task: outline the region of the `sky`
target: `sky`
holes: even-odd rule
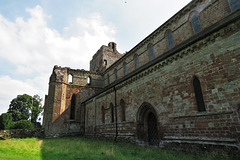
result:
[[[110,42],[116,42],[118,51],[124,53],[130,50],[151,33],[191,1],[192,0],[0,0],[0,114],[7,112],[11,100],[17,97],[17,95],[28,94],[32,96],[37,94],[44,100],[45,95],[48,94],[48,84],[54,65],[76,69],[82,69],[89,70],[89,64],[92,57],[102,45],[106,45]]]

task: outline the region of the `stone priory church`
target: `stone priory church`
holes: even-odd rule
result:
[[[192,145],[206,145],[230,147],[240,149],[240,0],[192,0],[192,1],[130,50],[122,55],[117,50],[117,44],[113,42],[103,46],[94,54],[90,63],[90,71],[66,67],[54,66],[49,82],[49,88],[48,93],[45,97],[43,125],[47,137],[76,135],[83,136],[108,138],[117,141],[126,141],[143,145],[152,145],[163,147],[185,144]]]

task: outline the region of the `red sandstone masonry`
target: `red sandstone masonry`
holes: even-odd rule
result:
[[[87,135],[103,135],[115,137],[117,129],[119,136],[136,140],[136,142],[148,144],[149,143],[147,118],[149,113],[154,113],[157,123],[158,140],[161,145],[170,142],[189,142],[219,144],[232,145],[239,146],[240,136],[240,123],[239,114],[237,110],[240,103],[240,85],[239,81],[240,77],[240,49],[238,44],[240,35],[239,31],[240,25],[239,18],[232,21],[227,25],[214,31],[210,34],[204,29],[211,30],[210,26],[231,14],[227,0],[203,0],[201,1],[193,1],[176,15],[141,42],[135,47],[107,68],[103,66],[103,56],[100,56],[100,50],[94,55],[91,65],[97,64],[98,71],[105,70],[100,74],[68,69],[68,74],[71,71],[79,77],[75,85],[65,83],[50,83],[48,100],[47,116],[50,121],[53,116],[55,123],[49,132],[61,133],[68,133],[70,122],[67,121],[70,113],[67,109],[71,104],[71,97],[73,93],[78,93],[76,120],[81,128],[81,133]],[[204,112],[198,112],[196,99],[193,84],[194,76],[200,80],[206,111]],[[197,13],[203,31],[198,34],[194,34],[191,22],[191,17],[193,13]],[[121,123],[120,100],[123,99],[126,105],[126,121]],[[166,34],[171,29],[175,48],[169,51]],[[153,43],[155,59],[149,63],[149,53],[147,47],[149,43]],[[86,77],[90,75],[96,80],[95,86],[88,86],[86,82]],[[139,54],[139,66],[144,68],[135,70],[134,54]],[[114,120],[112,123],[112,113],[110,107],[111,102],[115,106],[115,97],[117,106],[114,109]],[[124,61],[127,63],[127,67],[128,75],[124,77],[123,66]],[[66,81],[67,74],[59,74],[56,81],[62,78]],[[197,41],[192,41],[188,38],[195,38],[206,33],[208,33]],[[105,123],[102,122],[102,107],[104,107],[104,117]],[[110,49],[106,47],[106,55],[110,56]],[[183,42],[189,42],[189,46],[184,46]],[[160,59],[160,56],[164,55],[170,56]],[[117,80],[115,77],[115,70],[117,70]],[[113,54],[110,58],[117,59]],[[99,90],[102,92],[93,96]],[[116,109],[117,111],[117,124],[116,121]],[[108,85],[108,76],[110,83],[113,83]],[[109,88],[102,89],[104,86]]]

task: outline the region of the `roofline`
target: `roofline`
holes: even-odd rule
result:
[[[102,73],[103,75],[114,66],[114,63],[115,64],[123,59],[127,56],[134,50],[139,46],[145,41],[149,38],[162,27],[166,25],[168,23],[176,16],[181,12],[183,12],[184,9],[188,7],[192,4],[198,2],[198,0],[193,0],[190,2],[184,7],[171,17],[165,22],[160,26],[152,32],[145,38],[141,41],[134,47],[129,51],[124,54],[123,55],[121,58],[116,61],[110,66]],[[201,3],[202,0],[200,0]]]
[[[88,98],[82,102],[80,103],[82,104],[104,92],[112,88],[128,79],[141,72],[148,68],[165,59],[171,56],[189,46],[202,39],[203,39],[213,33],[228,25],[238,19],[240,19],[240,9],[237,10],[226,17],[212,25],[203,30],[197,34],[196,34],[187,40],[170,50],[161,55],[155,59],[137,69],[127,75],[116,81],[115,81],[107,86],[102,90],[98,92],[94,95]]]

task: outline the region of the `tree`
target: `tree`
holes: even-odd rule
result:
[[[6,129],[10,129],[10,128],[12,124],[12,118],[11,114],[7,113],[3,113],[0,117],[0,131],[2,128],[2,130]]]
[[[34,95],[33,98],[33,102],[31,106],[31,122],[34,124],[35,128],[37,124],[38,126],[38,124],[37,120],[39,115],[43,110],[43,108],[41,104],[42,99],[41,99],[39,95]],[[40,118],[39,119],[40,121]]]
[[[8,111],[12,116],[12,120],[15,122],[21,120],[30,120],[34,125],[37,124],[37,119],[39,115],[43,110],[43,108],[41,104],[42,99],[37,95],[32,96],[25,94],[21,95],[19,95],[11,101]]]
[[[13,123],[13,126],[12,124],[11,129],[33,129],[34,127],[33,123],[30,122],[32,121],[26,120],[20,120],[18,121]]]

